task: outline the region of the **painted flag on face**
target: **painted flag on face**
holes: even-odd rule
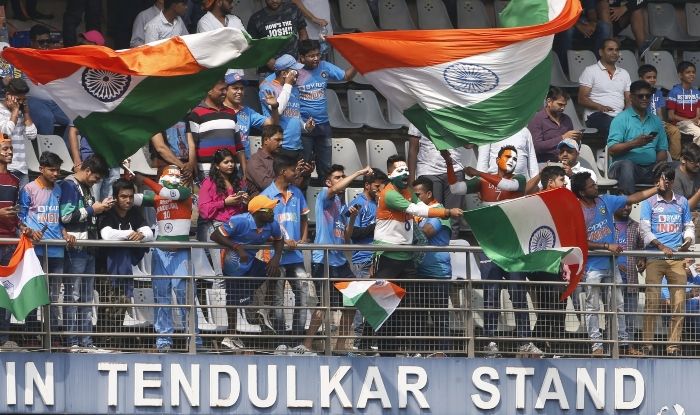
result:
[[[405,294],[405,290],[397,285],[387,281],[381,280],[365,280],[361,281],[339,282],[333,285],[343,294],[343,305],[349,307],[354,306],[362,315],[375,331],[379,330],[384,323],[391,315],[397,307]]]
[[[388,100],[412,123],[441,150],[458,147],[467,143],[484,144],[501,140],[514,134],[525,126],[535,112],[540,109],[549,86],[551,66],[550,53],[554,34],[568,29],[576,22],[581,11],[580,1],[574,0],[511,0],[499,17],[502,28],[486,29],[388,31],[347,34],[329,37],[329,42]]]
[[[112,165],[116,165],[145,145],[154,134],[171,126],[181,119],[202,99],[217,80],[222,79],[228,68],[248,68],[262,66],[287,42],[288,38],[251,39],[246,32],[231,28],[221,28],[216,30],[154,42],[137,48],[115,51],[105,47],[88,45],[52,50],[20,49],[8,48],[3,51],[3,57],[18,68],[48,93],[85,136],[96,153],[101,155]]]
[[[580,280],[588,254],[588,241],[584,219],[580,203],[572,192],[565,188],[561,188],[506,201],[498,204],[465,212],[464,217],[471,226],[473,233],[484,252],[493,262],[507,272],[543,272],[559,274],[561,263],[569,266],[571,270],[569,285],[562,299],[571,294]]]
[[[0,266],[0,307],[10,311],[17,320],[24,320],[31,311],[43,305],[49,304],[49,297],[45,274],[36,255],[31,241],[27,237],[23,236],[7,266]]]

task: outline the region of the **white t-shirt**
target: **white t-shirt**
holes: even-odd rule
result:
[[[586,67],[580,76],[579,81],[580,85],[591,88],[590,98],[593,102],[613,108],[613,111],[607,114],[614,117],[624,109],[625,104],[624,93],[629,92],[631,81],[629,73],[623,68],[616,67],[615,71],[611,79],[607,70],[599,60],[596,64]],[[595,111],[586,108],[584,114],[585,119]]]
[[[200,33],[215,30],[224,27],[218,19],[209,11],[201,17],[197,25],[197,33]],[[245,30],[245,29],[241,21],[237,16],[233,15],[227,15],[225,18],[226,27],[234,28],[236,29]]]
[[[148,22],[160,14],[160,9],[154,5],[149,8],[144,10],[139,13],[134,21],[132,29],[132,36],[130,42],[130,47],[136,47],[145,44],[145,26]]]
[[[413,125],[409,125],[408,134],[411,137],[419,137],[419,148],[417,156],[417,163],[415,175],[417,177],[424,175],[437,175],[446,174],[447,168],[444,160],[433,143],[425,136]],[[455,149],[448,150],[452,157],[453,165],[456,172],[460,171],[464,169],[459,153]]]
[[[301,0],[304,5],[312,14],[318,18],[324,19],[329,23],[326,27],[328,36],[333,35],[333,30],[331,22],[331,14],[328,0]],[[320,26],[305,18],[307,24],[306,28],[309,39],[319,40],[319,36]]]
[[[596,173],[592,170],[582,166],[580,162],[576,162],[578,163],[571,168],[573,174],[582,173],[582,172],[586,172],[590,173],[591,177],[591,179],[595,182],[597,182],[597,177]],[[571,189],[571,185],[569,176],[565,176],[565,182],[566,186],[570,191]]]
[[[480,171],[494,174],[498,172],[497,162],[496,162],[499,150],[504,146],[511,145],[515,147],[517,151],[517,164],[514,173],[522,175],[529,179],[539,174],[538,165],[534,146],[531,134],[527,128],[524,128],[512,136],[497,142],[478,147],[478,159],[476,169]]]
[[[171,24],[166,18],[161,11],[157,16],[148,22],[145,27],[145,34],[144,39],[146,44],[152,42],[159,40],[168,39],[177,36],[189,34],[185,24],[181,17],[178,16]]]

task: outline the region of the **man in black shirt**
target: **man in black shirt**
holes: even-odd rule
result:
[[[254,38],[261,38],[277,36],[294,35],[282,50],[279,51],[276,57],[267,62],[267,66],[258,69],[258,73],[269,73],[274,71],[275,58],[288,53],[298,60],[298,41],[308,39],[306,27],[306,22],[300,10],[291,2],[282,2],[282,0],[265,0],[265,7],[251,16],[248,23],[247,31]]]

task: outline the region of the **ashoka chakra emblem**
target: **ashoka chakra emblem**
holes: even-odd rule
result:
[[[112,102],[120,98],[126,93],[131,81],[131,76],[120,74],[98,69],[92,69],[88,68],[83,71],[82,78],[82,86],[90,95],[103,102]]]
[[[499,79],[495,72],[483,66],[479,65],[464,63],[455,63],[446,68],[443,73],[443,77],[450,87],[459,91],[469,93],[483,93],[493,90],[499,83]]]
[[[531,234],[529,242],[529,251],[530,253],[553,248],[556,242],[556,237],[555,233],[553,229],[547,226],[540,226]]]

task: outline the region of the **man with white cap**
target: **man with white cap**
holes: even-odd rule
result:
[[[296,85],[298,73],[304,66],[291,55],[281,55],[275,62],[274,67],[275,73],[266,78],[260,85],[260,98],[264,115],[269,117],[271,113],[271,106],[266,102],[268,93],[271,92],[277,99],[279,105],[278,110],[280,114],[280,123],[284,133],[280,153],[298,160],[302,157],[302,142],[301,137],[302,131],[307,132],[311,131],[315,125],[314,120],[310,118],[304,122],[301,117],[300,110],[299,90]]]
[[[204,0],[202,3],[202,8],[208,12],[202,16],[197,24],[197,33],[200,33],[226,27],[244,30],[244,26],[239,17],[233,15],[233,0]]]
[[[228,86],[225,99],[223,105],[235,112],[237,119],[237,124],[244,149],[246,159],[250,159],[251,153],[249,135],[251,127],[260,130],[265,125],[279,125],[279,115],[277,98],[271,91],[265,91],[265,101],[269,109],[270,114],[266,117],[243,103],[244,93],[244,86],[243,71],[239,69],[229,69],[226,73],[224,79]]]
[[[579,142],[571,138],[565,138],[557,145],[557,149],[559,152],[559,160],[565,172],[565,183],[567,188],[571,189],[570,179],[575,173],[587,172],[591,174],[591,179],[595,182],[597,182],[597,177],[594,171],[582,166],[578,159],[580,148]]]

